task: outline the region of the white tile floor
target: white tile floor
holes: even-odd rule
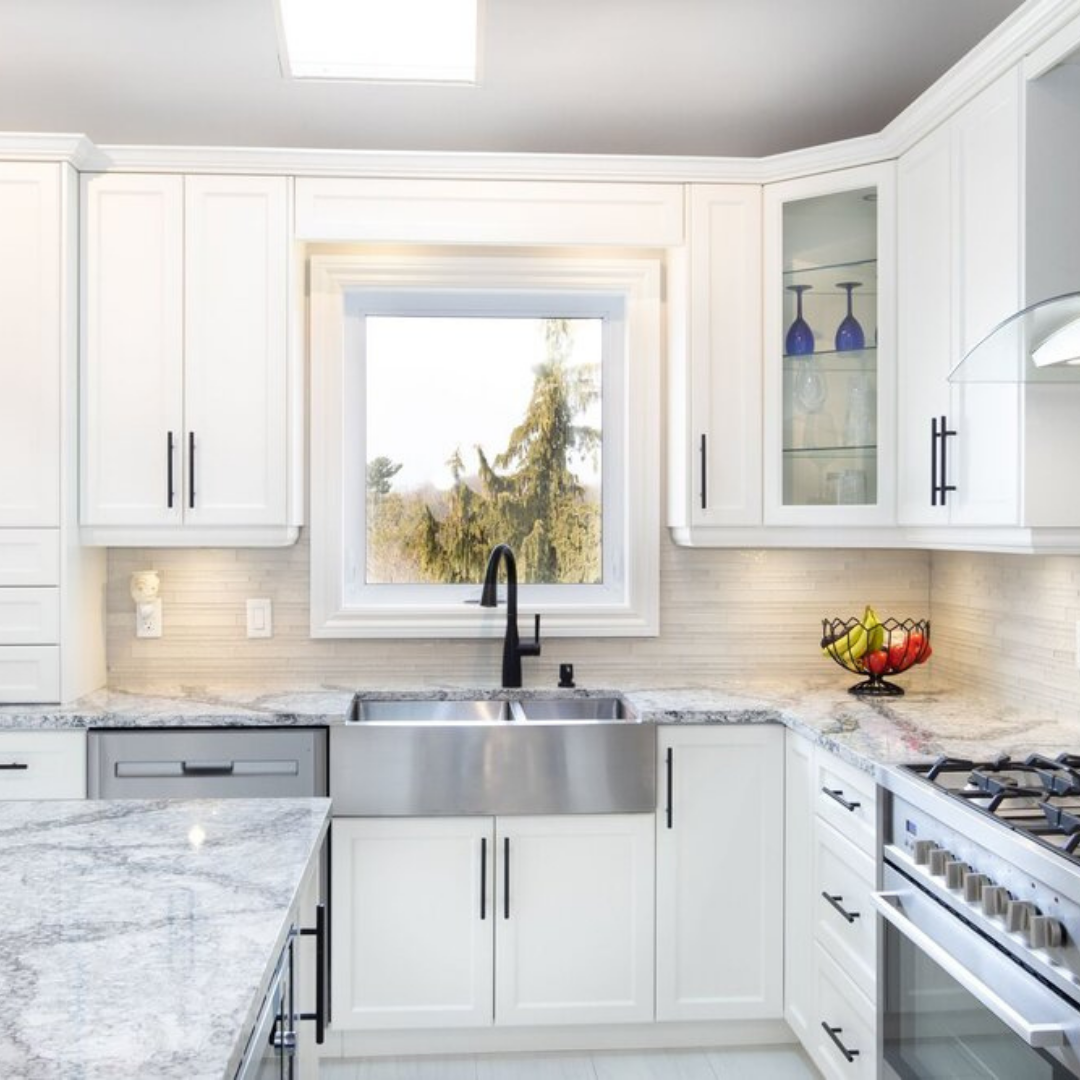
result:
[[[471,1056],[436,1058],[392,1058],[355,1061],[323,1061],[319,1080],[817,1080],[820,1075],[801,1049],[791,1047],[558,1054],[527,1054]]]

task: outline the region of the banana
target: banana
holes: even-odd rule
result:
[[[874,652],[884,647],[886,639],[886,632],[873,608],[868,604],[862,620],[867,629],[867,652]]]
[[[833,641],[823,648],[823,652],[833,656],[845,664],[854,663],[866,652],[867,634],[865,627],[861,624],[856,624],[853,628]]]

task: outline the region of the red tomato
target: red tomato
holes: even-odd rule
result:
[[[919,661],[924,651],[928,648],[928,644],[925,639],[924,635],[918,631],[913,631],[909,634],[908,638],[905,656],[905,666],[910,666]]]
[[[926,642],[923,650],[918,659],[918,663],[923,663],[932,655],[932,648],[929,642]]]
[[[888,664],[888,651],[884,649],[879,649],[866,655],[865,660],[867,670],[874,676],[879,676],[883,674]]]
[[[888,667],[894,671],[900,671],[906,666],[905,661],[907,646],[906,641],[901,643],[890,645],[888,651]]]

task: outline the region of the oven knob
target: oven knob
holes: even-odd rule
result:
[[[990,917],[1003,916],[1010,898],[1008,891],[1004,886],[988,885],[982,890],[982,905],[984,913]]]
[[[946,886],[950,889],[957,890],[962,887],[965,875],[969,872],[970,868],[963,861],[957,860],[946,862],[945,872]]]
[[[939,850],[936,844],[930,840],[917,840],[914,846],[914,860],[917,865],[925,865],[930,861],[932,853],[936,850]]]
[[[969,873],[963,878],[964,900],[970,903],[978,903],[980,900],[985,889],[989,884],[989,879],[986,875],[979,873]]]
[[[1027,901],[1015,900],[1009,900],[1006,905],[1005,917],[1006,929],[1010,932],[1023,932],[1028,930],[1032,916],[1038,914],[1033,904]]]
[[[941,876],[945,874],[947,862],[952,858],[951,854],[946,850],[941,848],[935,848],[930,851],[929,860],[930,873],[935,876]]]
[[[1064,932],[1061,922],[1049,916],[1032,915],[1028,932],[1031,947],[1037,949],[1057,948],[1062,945],[1064,938]]]

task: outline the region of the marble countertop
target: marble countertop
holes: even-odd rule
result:
[[[0,1075],[7,1080],[208,1080],[234,1076],[289,926],[288,917],[327,828],[330,803],[325,799],[268,799],[262,800],[0,802]]]
[[[858,698],[847,693],[845,677],[825,676],[810,680],[734,682],[712,687],[617,690],[596,688],[561,691],[539,687],[507,692],[496,688],[429,688],[414,690],[364,690],[366,696],[384,698],[462,698],[506,696],[581,696],[622,693],[644,721],[657,723],[784,723],[861,768],[872,770],[876,765],[930,759],[941,753],[980,758],[1001,752],[1080,750],[1080,718],[1054,716],[1005,704],[952,686],[920,686],[897,698]],[[125,727],[332,725],[344,723],[354,691],[334,688],[291,692],[240,688],[225,690],[174,688],[157,693],[97,692],[70,706],[0,706],[0,730]]]

